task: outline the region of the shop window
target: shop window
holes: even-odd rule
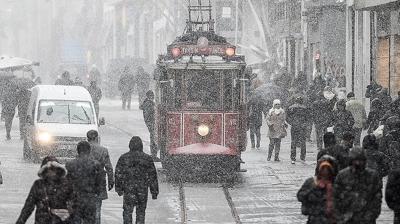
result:
[[[388,37],[378,38],[377,53],[377,75],[376,80],[379,84],[385,88],[389,88],[390,72],[390,40]]]

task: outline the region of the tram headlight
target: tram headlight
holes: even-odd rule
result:
[[[172,49],[171,52],[173,57],[176,58],[180,56],[181,54],[181,50],[178,48],[176,47]]]
[[[210,132],[210,128],[206,125],[200,125],[198,128],[198,134],[203,137],[207,136]]]
[[[235,55],[235,49],[231,47],[230,47],[228,48],[227,48],[225,52],[226,54],[226,55],[230,57]]]

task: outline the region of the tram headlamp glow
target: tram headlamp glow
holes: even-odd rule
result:
[[[231,56],[230,57],[235,55],[235,49],[230,47],[228,48],[227,48],[225,52],[227,56]]]
[[[200,125],[198,128],[198,134],[203,137],[207,136],[210,132],[210,128],[206,125]]]
[[[178,48],[176,47],[172,49],[171,52],[173,57],[176,58],[180,56],[181,54],[181,50]]]
[[[39,142],[40,143],[44,144],[48,144],[52,139],[52,137],[49,133],[45,132],[39,132],[37,136],[38,137],[36,137]]]

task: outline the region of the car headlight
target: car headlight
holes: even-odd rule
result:
[[[48,144],[50,141],[51,143],[52,137],[49,133],[45,132],[39,132],[37,136],[37,141],[38,139],[39,143],[46,144]]]
[[[200,125],[198,128],[198,134],[203,137],[207,136],[210,132],[210,128],[206,125]]]

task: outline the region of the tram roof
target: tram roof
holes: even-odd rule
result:
[[[206,37],[210,43],[221,44],[229,44],[225,38],[214,33],[215,32],[196,31],[197,32],[193,32],[187,33],[181,36],[177,37],[171,45],[184,44],[196,44],[199,38],[202,37]]]

